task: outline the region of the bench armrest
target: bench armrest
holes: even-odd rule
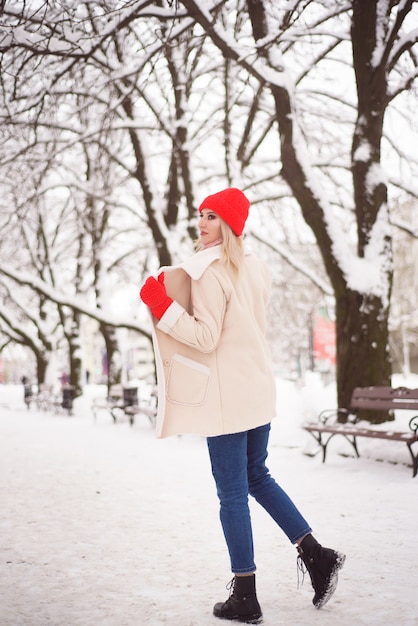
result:
[[[417,435],[418,433],[418,415],[415,416],[410,419],[409,424],[409,426],[412,431]]]
[[[336,409],[326,409],[320,412],[318,419],[324,426],[327,422],[334,423],[337,421],[340,416],[344,416],[346,422],[352,423],[356,423],[357,419],[356,413],[349,409],[341,408]]]

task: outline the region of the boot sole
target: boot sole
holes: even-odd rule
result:
[[[263,621],[263,615],[255,614],[251,616],[240,616],[236,615],[232,616],[220,615],[216,615],[214,612],[214,616],[221,619],[232,621],[236,621],[241,623],[252,624],[261,624]]]
[[[330,575],[329,582],[325,592],[318,602],[315,603],[315,608],[318,609],[322,608],[330,599],[334,593],[336,589],[338,582],[338,573],[345,563],[346,555],[342,553],[337,552],[336,562],[332,571]]]

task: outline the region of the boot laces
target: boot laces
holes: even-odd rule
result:
[[[299,554],[297,557],[297,589],[299,589],[304,583],[304,579],[307,572],[308,571],[304,562],[301,556]]]
[[[234,577],[226,584],[226,588],[229,592],[229,597],[231,597],[233,595],[235,587],[235,577]]]

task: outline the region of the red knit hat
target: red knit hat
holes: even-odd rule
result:
[[[249,211],[250,202],[243,192],[236,188],[228,188],[219,192],[209,196],[201,203],[198,209],[200,213],[204,209],[209,209],[216,213],[226,222],[238,237],[242,234]]]

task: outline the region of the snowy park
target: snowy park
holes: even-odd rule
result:
[[[227,599],[231,572],[205,438],[194,434],[158,439],[152,422],[143,414],[113,420],[109,410],[93,411],[112,389],[160,373],[151,345],[150,311],[161,321],[161,304],[180,307],[175,291],[159,301],[166,273],[190,256],[196,245],[222,246],[222,256],[211,259],[231,270],[233,290],[217,277],[199,304],[203,273],[190,274],[188,305],[162,330],[168,337],[180,315],[212,340],[200,352],[217,359],[216,333],[202,322],[210,306],[220,303],[213,320],[229,312],[222,330],[244,329],[237,342],[222,344],[228,356],[222,374],[245,371],[235,390],[228,388],[234,420],[248,410],[264,421],[274,413],[274,384],[277,388],[277,416],[272,425],[268,468],[311,525],[317,541],[347,556],[334,597],[319,611],[313,607],[311,580],[297,569],[297,550],[263,510],[251,501],[257,571],[257,594],[267,626],[418,626],[417,476],[413,479],[406,442],[360,439],[360,459],[341,435],[331,441],[324,464],[318,443],[302,426],[326,408],[347,407],[355,387],[385,386],[418,388],[418,374],[403,377],[393,372],[418,372],[418,126],[417,121],[418,3],[411,0],[294,0],[286,2],[263,0],[119,0],[18,0],[0,3],[0,227],[0,533],[1,539],[0,626],[217,626],[213,605]],[[252,270],[249,290],[225,245],[244,235],[245,247],[268,266],[272,284],[266,331],[277,377],[269,376],[268,392],[254,393],[256,374],[267,372],[254,358],[249,339],[254,320],[264,341],[264,313],[257,314],[269,291],[266,271]],[[22,381],[40,390],[63,385],[76,396],[71,416],[56,405],[26,407]],[[413,413],[403,410],[388,425],[377,419],[373,426],[408,432]],[[251,295],[251,325],[231,303],[234,291]],[[211,202],[221,189],[236,197],[230,208]],[[232,231],[211,231],[218,215]],[[153,274],[151,300],[143,297],[144,284]],[[245,210],[237,211],[236,194],[247,194]],[[259,408],[264,398],[271,398],[268,413]],[[182,334],[183,346],[198,345]],[[207,364],[194,368],[208,376]],[[207,411],[212,429],[215,410]],[[190,354],[175,359],[184,365]],[[187,376],[185,388],[196,389]],[[228,361],[236,354],[236,370]]]
[[[147,417],[138,415],[133,426],[123,419],[116,425],[105,411],[94,418],[91,408],[93,399],[106,394],[104,386],[86,386],[82,397],[75,400],[73,416],[25,408],[22,386],[0,386],[1,462],[1,594],[0,623],[4,626],[214,626],[223,622],[212,616],[213,603],[227,599],[226,585],[232,576],[218,516],[218,505],[204,437],[188,436],[158,440]],[[268,465],[273,476],[287,490],[310,523],[319,542],[347,553],[346,563],[340,574],[338,589],[329,603],[318,612],[311,604],[313,594],[308,575],[298,581],[295,549],[256,502],[251,502],[256,555],[258,595],[266,626],[358,626],[414,626],[418,625],[416,523],[418,478],[413,479],[406,445],[366,440],[360,442],[361,459],[356,459],[344,439],[332,441],[325,465],[315,453],[315,440],[301,429],[302,423],[335,402],[333,385],[325,387],[314,376],[303,385],[283,380],[278,381],[278,417],[273,422]],[[406,429],[410,415],[396,416],[396,428]],[[406,382],[417,387],[416,377]]]

